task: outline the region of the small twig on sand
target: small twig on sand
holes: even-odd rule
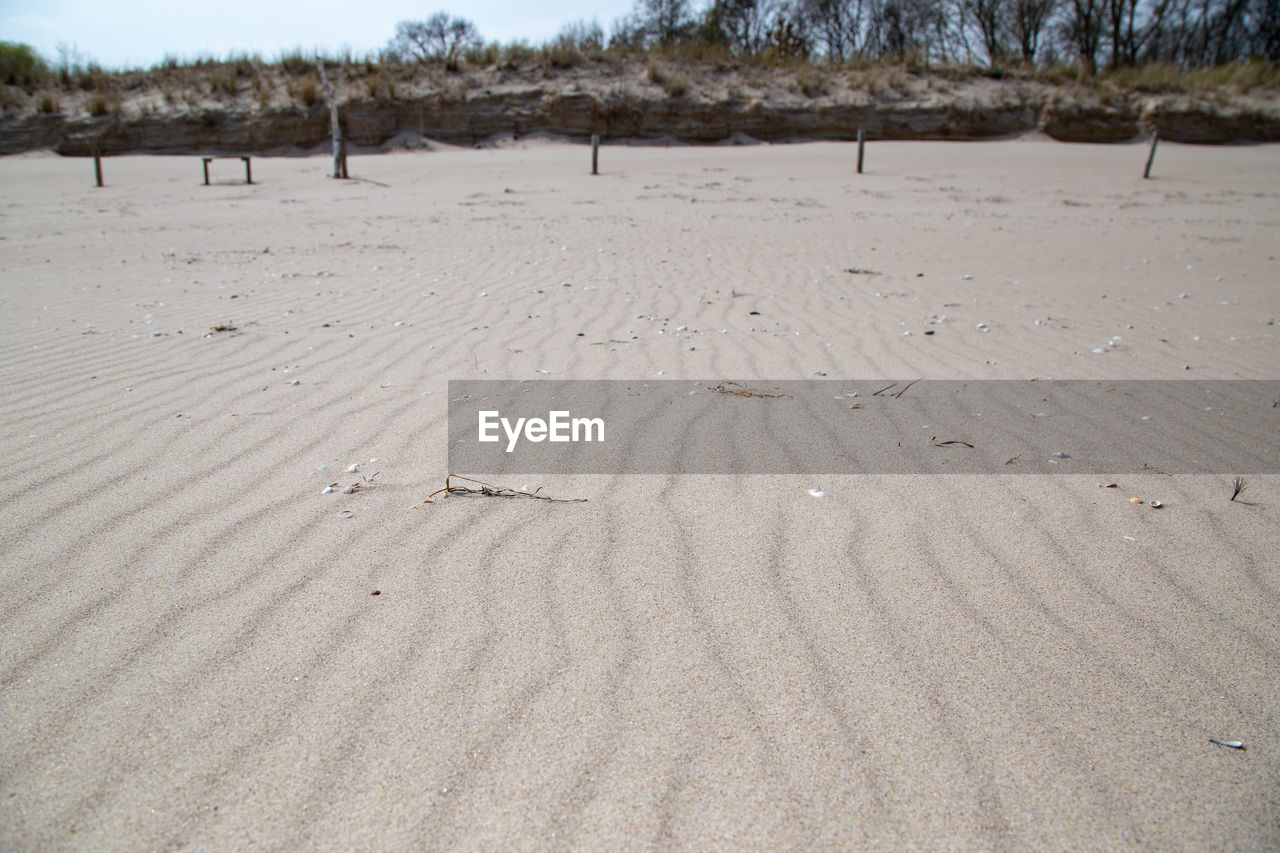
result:
[[[1230,499],[1231,501],[1235,501],[1242,492],[1246,490],[1247,487],[1244,478],[1237,476],[1233,481],[1233,493]]]
[[[488,497],[513,498],[525,498],[556,502],[586,502],[587,498],[560,499],[540,494],[541,486],[533,492],[520,491],[508,488],[495,486],[474,479],[462,477],[458,475],[448,474],[446,478],[446,486],[429,495],[428,500],[442,493],[451,494],[477,495]],[[479,488],[464,486],[455,486],[451,481],[455,479],[476,484]]]
[[[937,441],[936,436],[931,439],[934,447],[963,446],[971,449],[975,446],[967,441],[959,440],[953,440]]]
[[[719,393],[734,395],[747,398],[789,398],[791,395],[779,394],[768,394],[747,388],[735,382],[723,382],[715,386],[708,386],[709,390],[715,391]]]

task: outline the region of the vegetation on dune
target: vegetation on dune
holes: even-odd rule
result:
[[[1280,10],[1276,0],[713,0],[697,9],[687,0],[636,0],[631,14],[614,22],[608,34],[596,21],[573,21],[545,44],[484,42],[472,22],[442,11],[420,21],[401,21],[384,49],[369,55],[326,55],[319,58],[349,84],[345,97],[391,98],[425,88],[454,95],[465,94],[475,74],[531,78],[609,76],[639,67],[642,81],[677,99],[698,90],[700,83],[735,73],[748,79],[784,73],[788,90],[812,99],[838,90],[837,77],[874,95],[904,90],[906,77],[927,75],[945,93],[948,82],[980,76],[1153,93],[1247,92],[1280,90]],[[208,103],[310,108],[321,100],[313,53],[293,49],[269,61],[255,55],[166,59],[151,68],[108,72],[73,49],[60,48],[57,61],[46,60],[27,45],[0,42],[0,109],[7,113],[119,115],[126,99],[145,115],[162,109],[195,108]]]

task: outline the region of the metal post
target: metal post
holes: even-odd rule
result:
[[[862,175],[863,171],[865,140],[865,130],[859,129],[857,134],[858,144],[857,167],[857,173]]]
[[[95,150],[93,155],[94,159],[94,165],[96,181],[96,186],[100,188],[104,186],[102,169],[100,155],[99,151]]]
[[[1155,155],[1158,141],[1158,130],[1153,132],[1149,154],[1144,171],[1144,180],[1149,178]]]
[[[598,134],[593,134],[591,139],[592,147],[592,175],[598,175],[598,154],[599,138]]]
[[[250,157],[245,157],[241,159],[243,159],[245,163],[246,169],[246,184],[253,184],[251,173]]]
[[[202,158],[204,185],[209,185],[209,166],[210,158]]]

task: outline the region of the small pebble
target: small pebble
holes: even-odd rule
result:
[[[379,596],[381,594],[380,590],[374,589],[371,593],[371,595],[375,596]]]
[[[1144,503],[1143,499],[1135,497],[1130,497],[1130,503],[1140,505]]]
[[[347,469],[347,473],[356,473],[358,469],[358,464],[351,464]]]
[[[290,386],[296,386],[300,385],[300,380],[296,379],[295,379],[290,382]]]
[[[924,331],[925,336],[926,335],[930,335],[930,336],[935,334],[935,330],[931,329],[929,329]]]
[[[322,494],[332,494],[334,490],[331,486],[327,486],[322,490]]]
[[[354,494],[355,490],[354,486],[347,486],[342,489],[343,494]]]

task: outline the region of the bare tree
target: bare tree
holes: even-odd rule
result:
[[[780,13],[780,3],[776,0],[715,0],[708,12],[708,18],[721,36],[717,41],[722,41],[738,54],[751,56],[761,52]]]
[[[1009,12],[1010,0],[962,0],[961,13],[972,21],[977,28],[990,63],[996,63],[1006,55],[1006,35],[1009,29]]]
[[[679,42],[690,34],[693,28],[693,20],[690,10],[688,0],[636,0],[630,25],[639,31],[647,43],[669,45]]]
[[[480,36],[472,22],[460,17],[452,17],[448,12],[437,12],[425,21],[402,21],[397,24],[396,35],[389,44],[389,50],[401,59],[442,60],[451,65],[455,63],[460,53],[467,48],[480,45]]]
[[[1090,75],[1097,72],[1097,58],[1101,43],[1103,22],[1104,0],[1069,0],[1066,10],[1066,18],[1063,24],[1064,39],[1072,48]]]
[[[861,44],[860,38],[863,19],[863,0],[802,0],[798,10],[807,32],[821,48],[828,60],[835,62],[841,62],[853,57]]]
[[[1016,43],[1024,62],[1031,64],[1036,60],[1042,34],[1057,8],[1058,0],[1012,0],[1010,20],[1012,40]]]

